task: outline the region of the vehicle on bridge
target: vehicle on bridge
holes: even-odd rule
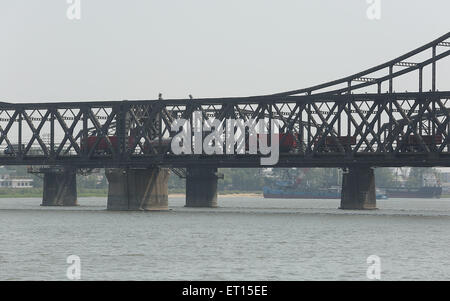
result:
[[[95,147],[94,154],[110,154],[112,153],[110,145],[108,143],[106,138],[92,135],[87,138],[87,144],[81,143],[81,150],[84,151],[86,147],[89,152]],[[170,152],[171,139],[163,138],[160,143],[159,139],[152,139],[149,144],[146,140],[143,144],[143,153],[152,153],[152,149],[158,150],[158,153],[166,153]],[[112,135],[107,137],[110,142],[113,149],[118,150],[119,148],[119,141],[117,136]],[[132,149],[136,141],[134,136],[127,137],[128,143],[128,148]],[[99,140],[98,144],[95,146],[98,140]]]
[[[314,143],[314,147],[319,147],[319,151],[322,152],[339,152],[339,144],[343,147],[345,151],[351,151],[351,146],[355,146],[356,144],[356,136],[340,136],[336,137],[330,136],[326,136],[322,144],[320,146],[319,143],[321,140],[322,136],[318,136]]]
[[[171,144],[172,138],[164,138],[160,140],[157,138],[158,139],[154,139],[149,142],[145,141],[144,146],[144,153],[152,153],[152,150],[156,150],[158,153],[163,154],[167,154],[171,152]]]
[[[297,147],[297,143],[294,134],[290,133],[282,133],[280,134],[275,134],[279,141],[279,151],[282,153],[287,153],[293,150]],[[257,142],[259,146],[263,138],[267,141],[269,140],[268,134],[257,134]],[[250,137],[246,136],[246,151],[249,151],[249,146],[251,142],[251,140],[249,143],[249,138]]]
[[[410,135],[407,139],[407,140],[403,147],[403,151],[410,152],[417,152],[424,151],[420,140],[417,136],[413,135]],[[421,136],[423,142],[428,148],[442,144],[443,140],[443,136],[440,134],[436,134],[438,135],[421,135],[420,138]]]
[[[88,152],[95,148],[93,154],[112,154],[111,148],[107,141],[106,137],[101,137],[94,135],[87,137],[85,144],[82,138],[81,147],[81,151],[87,150]],[[118,150],[119,146],[119,141],[117,136],[111,135],[112,136],[107,136],[110,143],[113,149]],[[135,138],[131,136],[127,137],[128,143],[129,148],[134,145]]]
[[[279,148],[280,152],[288,152],[296,148],[297,147],[297,143],[295,137],[292,133],[283,133],[278,135],[279,139]]]

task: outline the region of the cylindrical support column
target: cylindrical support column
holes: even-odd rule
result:
[[[77,206],[76,172],[76,169],[65,169],[62,171],[50,171],[44,172],[43,193],[43,197],[41,206]]]
[[[217,189],[218,179],[217,168],[187,168],[186,187],[186,207],[217,207]]]
[[[374,170],[369,167],[350,167],[347,172],[343,174],[341,198],[341,202],[340,209],[353,210],[369,210],[376,209],[376,196],[375,179]]]
[[[107,210],[144,210],[149,211],[168,210],[168,181],[169,173],[168,169],[159,168],[143,169],[106,169],[105,171],[109,184],[108,191]]]

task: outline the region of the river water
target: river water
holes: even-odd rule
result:
[[[338,211],[339,200],[281,200],[258,197],[220,196],[219,201],[220,209],[198,209],[184,208],[184,197],[170,197],[170,212],[106,212],[106,198],[79,198],[80,207],[58,208],[40,207],[40,199],[0,199],[0,280],[66,280],[66,270],[71,265],[66,262],[68,255],[78,255],[81,261],[81,280],[367,280],[368,256],[375,255],[381,259],[381,280],[450,280],[450,199],[400,199],[378,200],[378,211]]]

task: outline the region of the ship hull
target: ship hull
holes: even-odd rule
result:
[[[310,194],[310,195],[290,194],[277,194],[269,193],[267,194],[265,193],[263,194],[264,198],[274,198],[293,199],[340,199],[340,195],[338,196],[332,196],[316,195]]]
[[[386,193],[384,194],[377,194],[376,197],[377,199],[400,198],[440,198],[442,193],[442,187],[422,187],[417,189],[399,188],[395,188],[385,189]],[[340,193],[328,192],[317,193],[313,192],[307,192],[299,191],[289,192],[278,190],[265,189],[263,194],[264,198],[292,199],[340,199],[341,197]]]
[[[440,197],[442,193],[442,187],[422,187],[420,188],[389,188],[385,189],[387,194],[389,198],[440,198]]]
[[[276,190],[265,187],[263,193],[264,198],[292,199],[341,199],[341,193],[337,191],[329,192],[324,191],[320,192],[316,192],[294,191],[289,191]],[[378,199],[387,199],[388,197],[384,194],[377,194],[376,197]]]

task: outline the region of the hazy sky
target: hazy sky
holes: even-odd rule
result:
[[[366,11],[369,6],[365,0],[128,0],[81,0],[81,20],[72,21],[67,18],[66,11],[69,6],[66,0],[1,0],[0,5],[0,101],[23,102],[139,99],[155,99],[160,91],[167,98],[185,98],[189,93],[197,97],[242,96],[272,93],[304,87],[351,74],[384,62],[430,41],[450,31],[450,0],[381,0],[381,19],[374,21],[367,18]],[[445,87],[445,81],[441,78],[438,84]],[[448,70],[439,70],[445,74],[450,78]]]

